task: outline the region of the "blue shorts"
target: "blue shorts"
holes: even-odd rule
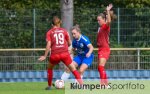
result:
[[[82,56],[78,56],[80,55],[75,56],[73,60],[74,61],[79,65],[77,66],[80,66],[84,63],[85,64],[89,67],[92,63],[94,58],[94,55],[92,53],[91,56],[87,58],[88,57]]]

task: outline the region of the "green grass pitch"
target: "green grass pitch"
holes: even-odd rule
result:
[[[150,90],[150,80],[119,80],[113,80],[115,81],[110,81],[112,87],[114,84],[114,89],[95,89],[91,90],[87,89],[70,89],[70,83],[65,84],[65,89],[57,89],[54,87],[52,87],[52,90],[45,90],[46,85],[47,87],[47,82],[24,82],[4,83],[1,82],[0,85],[0,94],[149,94]],[[91,85],[92,84],[99,84],[99,81],[87,81],[87,84]],[[130,83],[131,83],[133,89],[129,88],[130,87],[126,85]],[[138,89],[141,88],[138,85],[140,85],[144,86],[144,89]],[[135,89],[134,90],[135,86],[136,85],[139,87],[135,87],[137,88]],[[124,87],[123,89],[121,88]]]
[[[52,90],[45,90],[46,85],[47,87],[47,82],[17,82],[13,83],[0,83],[0,94],[65,94],[65,90],[63,89],[56,89],[53,87],[52,86]]]

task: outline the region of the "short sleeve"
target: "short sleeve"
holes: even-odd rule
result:
[[[90,43],[91,44],[88,38],[87,41],[84,42],[87,47]]]
[[[82,36],[83,41],[86,46],[88,46],[88,45],[92,43],[90,42],[88,37],[84,36]]]

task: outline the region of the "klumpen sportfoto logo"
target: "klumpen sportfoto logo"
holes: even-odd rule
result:
[[[125,83],[121,84],[117,83],[118,84],[114,83],[110,83],[107,85],[93,84],[85,84],[81,85],[77,83],[70,83],[70,89],[73,89],[71,90],[76,89],[90,90],[91,91],[95,89],[106,89],[115,90],[120,89],[125,90],[129,90],[134,89],[132,90],[136,89],[141,90],[145,89],[145,85],[144,84],[136,83],[128,82],[130,83]]]

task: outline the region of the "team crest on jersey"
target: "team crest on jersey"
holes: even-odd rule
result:
[[[80,47],[83,48],[84,44],[83,46],[83,43],[80,43]]]

